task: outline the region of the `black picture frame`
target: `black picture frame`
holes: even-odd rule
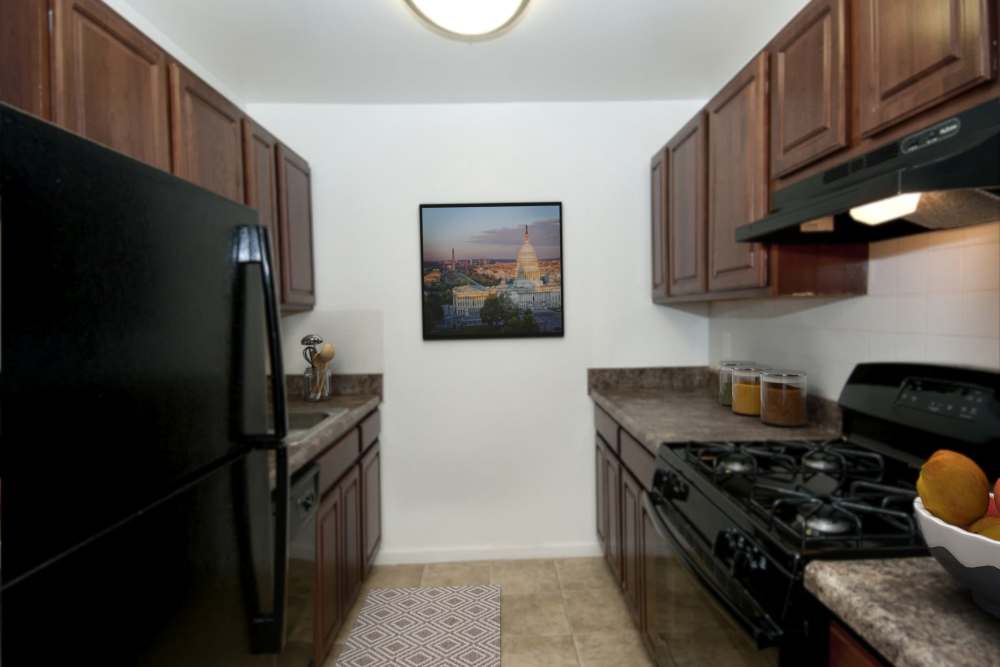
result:
[[[512,202],[421,204],[419,210],[422,333],[424,341],[502,339],[513,338],[560,338],[565,336],[565,283],[563,245],[563,203],[558,201]],[[557,209],[557,217],[535,221],[541,224],[549,224],[556,220],[558,227],[558,259],[538,258],[539,267],[557,262],[559,274],[558,282],[546,282],[554,279],[549,273],[543,273],[534,281],[536,286],[534,290],[517,281],[518,256],[523,245],[516,250],[515,259],[495,258],[463,261],[468,269],[473,261],[491,262],[483,265],[505,270],[510,262],[515,264],[515,280],[502,280],[499,285],[486,286],[474,284],[487,292],[487,299],[502,292],[508,299],[508,304],[517,307],[518,315],[499,327],[481,322],[474,324],[478,316],[462,316],[455,305],[453,288],[474,285],[449,285],[454,281],[440,264],[449,264],[449,260],[429,259],[425,255],[429,211],[461,208],[476,209],[552,207]],[[521,299],[537,297],[549,303],[558,302],[558,308],[520,307]],[[435,267],[440,273],[438,280],[442,285],[432,288],[428,276],[433,277]],[[452,303],[449,311],[441,301],[444,286]],[[455,271],[458,258],[450,260],[452,274],[457,274],[475,282],[471,277]],[[536,330],[529,329],[532,321],[537,326]],[[558,298],[552,295],[558,286]],[[529,318],[526,313],[529,309],[532,313]],[[435,305],[442,307],[439,313]]]

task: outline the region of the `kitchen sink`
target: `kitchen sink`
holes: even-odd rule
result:
[[[347,412],[347,408],[333,408],[322,411],[289,411],[288,416],[288,430],[286,441],[291,444],[303,439],[311,432],[326,423],[336,419]]]

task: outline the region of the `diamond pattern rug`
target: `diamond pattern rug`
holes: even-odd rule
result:
[[[493,584],[472,586],[376,589],[370,592],[342,652],[336,662],[337,667],[500,667],[500,611],[501,589]]]

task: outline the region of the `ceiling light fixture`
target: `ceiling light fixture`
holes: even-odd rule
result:
[[[410,7],[422,18],[433,26],[450,34],[465,38],[476,38],[490,36],[509,26],[524,10],[529,0],[405,0]]]
[[[922,193],[907,193],[874,202],[850,209],[850,216],[857,221],[870,225],[876,225],[914,213],[918,207]]]

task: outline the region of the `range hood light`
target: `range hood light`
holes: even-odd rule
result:
[[[859,206],[850,209],[850,216],[856,221],[870,225],[876,225],[912,214],[917,210],[922,193],[907,193]]]

